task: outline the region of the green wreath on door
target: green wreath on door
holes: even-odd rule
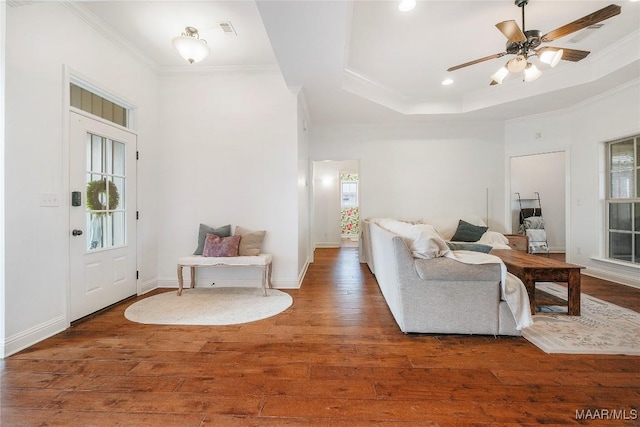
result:
[[[114,210],[118,207],[120,196],[117,188],[113,181],[101,180],[97,180],[95,181],[90,181],[87,185],[87,201],[86,203],[89,210],[98,211]],[[101,195],[105,194],[103,198],[107,199],[107,185],[109,194],[108,201],[108,206],[101,201]],[[95,215],[101,215],[107,212],[96,212]]]

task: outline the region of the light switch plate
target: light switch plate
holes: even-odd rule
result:
[[[43,207],[56,207],[60,206],[60,197],[59,193],[43,192],[40,197],[40,206]]]

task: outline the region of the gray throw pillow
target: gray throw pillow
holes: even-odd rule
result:
[[[462,243],[446,242],[448,247],[453,251],[461,250],[481,252],[484,253],[489,253],[493,249],[491,246],[482,244],[474,243]]]
[[[222,238],[231,236],[231,226],[230,224],[216,228],[211,227],[204,224],[200,224],[199,227],[197,248],[194,252],[194,255],[202,255],[205,243],[206,238],[209,233],[217,235]]]
[[[488,229],[488,227],[476,226],[467,222],[463,220],[459,220],[459,223],[456,231],[454,235],[451,239],[451,241],[460,242],[477,242]]]

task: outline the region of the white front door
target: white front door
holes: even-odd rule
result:
[[[70,116],[70,190],[71,194],[70,219],[70,322],[75,320],[136,294],[136,134],[71,111]]]

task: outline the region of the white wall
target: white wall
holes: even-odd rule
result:
[[[298,180],[297,178],[298,191],[297,195],[298,199],[298,281],[301,284],[308,265],[311,260],[310,229],[310,196],[311,192],[310,177],[309,149],[308,126],[309,120],[304,99],[303,94],[298,94],[297,99],[297,113],[298,145],[297,149],[298,157]]]
[[[569,261],[587,267],[586,273],[607,279],[640,287],[640,268],[603,261],[605,254],[604,235],[604,142],[640,133],[640,79],[620,88],[564,111],[510,121],[505,125],[506,157],[565,150],[569,158],[568,176],[570,184],[567,196],[569,217],[568,223],[567,256]]]
[[[5,84],[5,35],[6,13],[6,2],[1,2],[0,5],[0,189],[5,188]],[[5,196],[4,191],[0,191],[0,359],[5,353],[4,349],[5,327],[5,218]]]
[[[69,237],[67,171],[63,168],[68,162],[64,119],[66,108],[63,104],[63,95],[68,88],[64,85],[63,66],[67,65],[103,88],[131,102],[138,107],[139,148],[153,159],[153,148],[158,136],[156,132],[157,79],[155,73],[132,55],[124,52],[58,2],[28,4],[6,8],[6,76],[5,219],[6,223],[5,288],[5,335],[1,337],[5,356],[67,327],[68,241]],[[155,277],[155,244],[153,214],[139,224],[140,247],[145,251],[139,263],[143,279]],[[152,163],[147,163],[139,169],[138,207],[144,212],[154,206],[153,193],[149,189]],[[43,191],[60,194],[60,207],[40,207],[40,195]]]
[[[551,252],[565,252],[566,246],[565,240],[566,232],[566,211],[565,206],[566,202],[565,191],[566,185],[565,152],[557,152],[523,156],[518,156],[510,158],[510,177],[511,213],[512,233],[518,233],[520,208],[538,208],[541,204],[547,240]],[[540,203],[536,200],[537,196],[535,192],[540,193]],[[521,201],[517,200],[516,192],[520,193]]]
[[[313,129],[311,156],[316,160],[359,159],[360,196],[360,211],[362,220],[368,217],[393,217],[407,219],[474,214],[486,219],[488,210],[490,227],[498,231],[506,231],[504,209],[503,124],[433,124],[427,125],[377,126],[361,126]]]
[[[340,187],[340,173],[358,173],[358,161],[352,160],[345,160],[341,161],[313,161],[313,207],[314,211],[313,220],[313,231],[314,247],[339,247],[341,244],[341,229],[340,216],[341,212]]]
[[[214,72],[198,75],[186,74],[161,77],[160,119],[162,136],[162,149],[158,161],[159,176],[155,186],[161,193],[158,209],[159,234],[158,273],[160,286],[177,285],[176,264],[178,257],[193,253],[196,245],[199,222],[216,227],[227,224],[255,230],[267,230],[262,250],[273,255],[273,282],[276,287],[298,287],[298,235],[299,193],[297,99],[285,85],[277,69],[251,72]],[[203,269],[198,275],[199,284],[233,284],[227,270]],[[234,272],[233,277],[243,281],[258,280],[247,271],[247,276]]]

